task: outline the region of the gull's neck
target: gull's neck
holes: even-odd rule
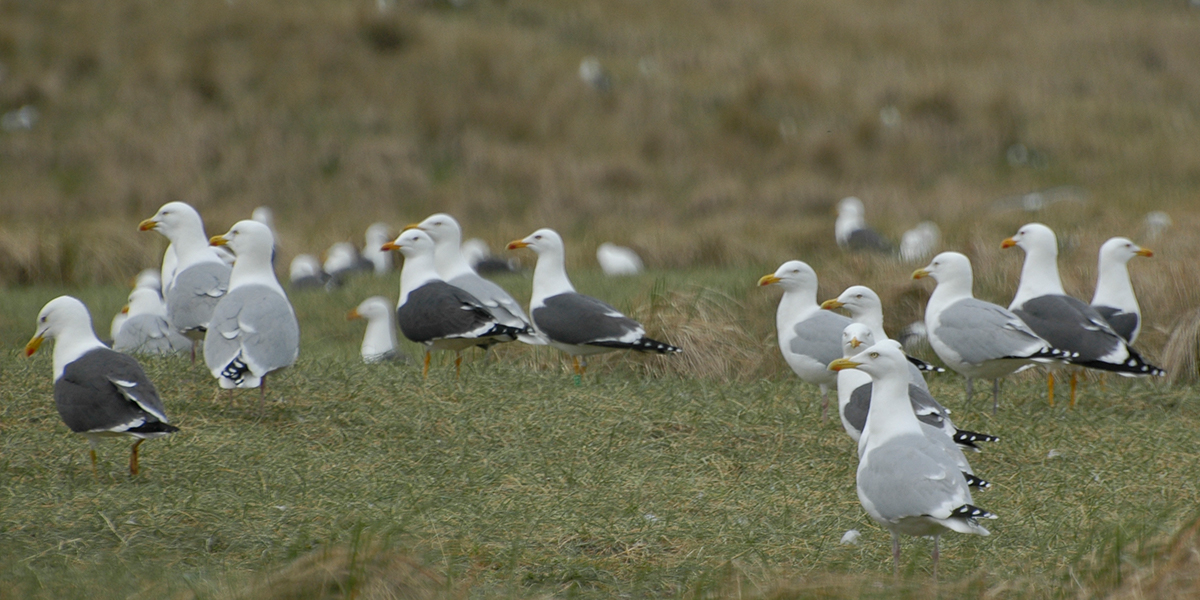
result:
[[[99,348],[108,348],[96,336],[90,324],[78,323],[66,329],[60,334],[55,336],[55,344],[53,355],[54,380],[57,382],[62,376],[66,365],[76,360],[89,351]]]
[[[951,277],[938,281],[927,303],[926,312],[926,325],[929,330],[933,329],[930,319],[931,315],[937,315],[947,307],[960,300],[973,298],[972,285],[973,279],[969,275],[965,277]]]
[[[1034,298],[1049,295],[1065,295],[1057,266],[1057,250],[1047,250],[1039,248],[1026,249],[1026,256],[1022,270],[1017,292],[1010,306],[1010,310],[1017,307]]]
[[[269,256],[261,256],[257,253],[247,253],[242,256],[237,256],[231,271],[229,283],[229,290],[231,291],[239,287],[250,285],[264,285],[277,291],[286,298],[286,294],[276,277]]]
[[[1140,313],[1138,303],[1133,289],[1126,262],[1100,258],[1098,276],[1095,293],[1091,304],[1111,307],[1120,309],[1125,312]]]
[[[369,318],[361,349],[361,354],[364,359],[370,359],[394,351],[396,344],[396,334],[392,321],[391,312],[387,311],[382,317]]]
[[[412,256],[406,256],[401,270],[400,295],[397,307],[404,305],[410,293],[428,282],[441,280],[435,267],[433,253],[423,253]]]
[[[439,275],[442,279],[448,281],[457,277],[475,273],[461,253],[461,234],[449,233],[435,244],[434,264]]]
[[[777,310],[777,331],[782,332],[790,329],[793,324],[807,318],[815,312],[821,309],[816,301],[817,292],[815,288],[795,288],[785,289]]]
[[[886,373],[882,378],[872,378],[872,390],[871,403],[863,436],[867,439],[866,450],[882,445],[892,438],[909,434],[924,435],[912,408],[908,393],[909,379],[907,370]]]
[[[534,270],[532,290],[531,305],[541,305],[544,299],[556,295],[575,291],[565,271],[563,255],[559,252],[545,251],[540,253]]]
[[[177,256],[177,265],[175,271],[177,273],[190,266],[204,262],[222,262],[215,249],[210,246],[202,225],[195,225],[189,226],[182,226],[175,230],[169,238]]]
[[[885,332],[883,326],[883,316],[881,307],[871,307],[869,308],[851,310],[851,317],[854,322],[865,325],[871,329],[871,332],[876,342],[890,339]]]

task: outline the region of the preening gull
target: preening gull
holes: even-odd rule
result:
[[[978,523],[979,519],[995,518],[994,514],[973,505],[967,478],[943,446],[931,441],[924,433],[909,403],[907,363],[897,341],[887,340],[870,347],[851,359],[838,359],[829,366],[833,371],[857,367],[872,378],[873,388],[856,478],[858,496],[863,507],[870,517],[892,533],[894,572],[899,573],[899,534],[933,537],[933,575],[936,580],[940,536],[949,530],[970,534],[989,535],[989,531]]]
[[[909,398],[913,412],[921,423],[922,429],[931,440],[943,446],[968,477],[969,483],[974,487],[987,487],[988,483],[973,476],[973,471],[962,451],[967,450],[978,452],[977,443],[998,441],[999,437],[958,429],[949,418],[950,412],[925,390],[909,382]],[[844,430],[862,449],[863,444],[862,435],[870,406],[872,387],[870,376],[859,370],[845,369],[837,372],[837,387],[839,414]],[[843,358],[851,358],[875,343],[871,329],[862,323],[852,323],[842,332]]]
[[[295,364],[299,350],[299,327],[294,310],[275,276],[271,261],[273,238],[267,226],[252,220],[236,222],[227,233],[211,238],[211,244],[228,247],[237,256],[230,279],[230,290],[216,306],[204,346],[204,361],[222,389],[260,387],[260,412],[265,401],[266,374]]]
[[[913,280],[931,276],[937,284],[929,299],[925,313],[925,325],[931,347],[948,367],[967,378],[969,401],[972,390],[972,380],[976,378],[993,380],[993,413],[998,409],[999,379],[1036,363],[1051,363],[1064,361],[1072,354],[1052,347],[1040,337],[1014,313],[1000,306],[974,298],[972,290],[973,276],[970,260],[964,255],[956,252],[944,252],[934,257],[929,265],[912,273]]]
[[[1026,255],[1017,292],[1009,308],[1035,332],[1053,346],[1074,353],[1069,362],[1085,367],[1115,372],[1124,376],[1164,375],[1162,369],[1148,363],[1118,334],[1114,331],[1096,310],[1079,300],[1065,294],[1057,267],[1057,240],[1053,230],[1039,223],[1032,223],[1021,227],[1015,235],[1002,241],[1002,248],[1021,247]],[[1076,372],[1071,371],[1071,407],[1075,402]],[[1053,373],[1050,377],[1050,401],[1053,402]]]
[[[485,279],[475,272],[462,254],[462,231],[458,222],[449,214],[439,213],[430,216],[418,224],[408,226],[424,231],[435,242],[434,265],[440,279],[471,294],[491,313],[498,323],[517,329],[530,330],[530,322],[520,304],[504,289],[492,281]],[[534,334],[522,334],[517,337],[521,342],[543,346],[544,341]]]
[[[1105,242],[1100,248],[1098,275],[1095,292],[1090,304],[1124,340],[1131,344],[1135,342],[1142,325],[1139,305],[1128,273],[1128,261],[1136,256],[1153,257],[1153,251],[1140,247],[1127,238],[1115,237]]]
[[[835,238],[839,247],[846,250],[866,250],[884,253],[892,252],[891,244],[878,233],[867,226],[865,220],[865,210],[862,201],[856,197],[843,198],[837,205],[837,218],[835,224]]]
[[[173,250],[177,260],[173,278],[167,288],[167,277],[164,270],[164,286],[168,320],[175,329],[195,340],[203,339],[214,308],[229,287],[230,268],[214,248],[210,247],[199,214],[191,206],[181,202],[171,202],[162,206],[154,216],[141,222],[138,229],[157,231],[172,241],[168,251]]]
[[[900,256],[903,261],[912,262],[923,260],[937,249],[941,242],[940,230],[936,224],[930,221],[923,221],[902,234],[900,245]]]
[[[468,292],[441,280],[435,266],[435,243],[426,232],[416,228],[405,230],[395,241],[383,245],[384,250],[398,250],[406,257],[401,269],[400,294],[397,306],[397,324],[406,338],[426,346],[423,375],[427,376],[431,350],[446,350],[455,352],[456,377],[460,371],[462,350],[475,346],[488,346],[515,339],[519,335],[528,333],[528,329],[509,326],[499,322],[481,301]]]
[[[165,355],[190,352],[193,345],[192,340],[176,331],[167,320],[165,303],[157,290],[149,288],[139,288],[132,291],[123,312],[127,313],[128,318],[114,338],[113,350],[129,354]]]
[[[101,438],[123,436],[136,438],[131,450],[130,475],[138,475],[138,448],[144,440],[165,436],[179,430],[168,422],[162,402],[154,386],[135,359],[105,347],[95,336],[88,310],[79,300],[68,296],[61,296],[47,303],[38,314],[36,332],[25,348],[26,357],[34,354],[45,339],[53,339],[54,396],[56,407],[65,424],[74,432],[83,434],[90,442],[93,471],[96,467],[96,446]]]
[[[609,276],[623,276],[639,274],[643,269],[643,262],[635,251],[626,247],[616,245],[610,242],[604,242],[597,248],[596,255],[597,260],[603,272]]]
[[[361,356],[364,362],[369,364],[404,359],[404,355],[399,352],[391,301],[381,296],[374,296],[366,299],[346,315],[348,320],[364,319],[368,322],[361,348]]]
[[[301,254],[294,257],[289,267],[289,285],[294,289],[307,289],[323,287],[328,280],[328,276],[323,270],[320,261],[314,256],[310,254]]]
[[[778,344],[785,360],[795,373],[805,382],[819,386],[822,398],[822,419],[827,419],[828,389],[837,383],[837,375],[827,369],[829,363],[841,357],[841,333],[853,321],[843,316],[820,308],[817,303],[818,280],[815,271],[803,261],[794,260],[783,263],[774,273],[759,278],[758,286],[779,285],[784,291],[777,309],[776,320]]]
[[[820,307],[827,310],[841,308],[849,312],[853,321],[868,325],[876,342],[890,339],[883,327],[882,301],[876,292],[865,286],[851,286],[836,298],[823,302]],[[944,368],[938,367],[915,357],[907,356],[912,366],[910,370],[913,377],[912,383],[927,390],[928,386],[920,372],[945,372]]]
[[[384,276],[393,270],[392,252],[382,250],[382,246],[393,239],[392,228],[385,223],[377,222],[369,226],[365,233],[365,243],[362,253],[363,258],[371,263],[373,271],[376,276]]]
[[[623,349],[663,354],[680,353],[683,349],[646,337],[644,326],[602,301],[576,292],[565,271],[563,241],[557,232],[543,227],[522,239],[508,243],[508,249],[530,248],[538,255],[534,272],[530,310],[534,327],[548,339],[548,343],[572,356],[576,374],[581,376],[586,371],[586,356]]]

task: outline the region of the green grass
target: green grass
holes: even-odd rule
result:
[[[91,473],[85,440],[68,432],[53,409],[49,347],[28,360],[18,354],[39,307],[61,290],[8,289],[0,331],[8,342],[0,366],[0,598],[223,597],[318,547],[384,547],[411,555],[442,580],[441,594],[476,597],[733,595],[736,591],[781,589],[780,594],[813,595],[816,585],[833,597],[920,597],[928,591],[929,541],[905,541],[900,583],[891,582],[889,535],[867,518],[854,495],[855,450],[835,419],[821,423],[817,393],[781,368],[748,380],[645,375],[638,366],[673,358],[621,357],[597,363],[582,385],[574,384],[555,351],[503,348],[494,364],[472,352],[458,381],[444,358],[423,382],[416,364],[365,366],[356,359],[361,324],[343,322],[340,316],[366,294],[394,293],[395,279],[359,281],[336,293],[293,294],[305,338],[299,365],[272,378],[266,416],[257,416],[257,391],[221,394],[205,369],[182,358],[142,360],[181,433],[143,445],[142,476],[127,476],[128,445],[104,445],[98,475]],[[1006,386],[1000,415],[963,403],[961,378],[943,375],[930,383],[935,394],[954,409],[959,426],[1004,436],[1002,441],[971,457],[976,470],[996,484],[975,501],[1000,515],[987,538],[952,535],[943,539],[942,582],[948,596],[1071,597],[1110,590],[1124,573],[1150,560],[1136,550],[1152,546],[1193,516],[1200,493],[1200,456],[1194,440],[1200,421],[1194,388],[1165,388],[1114,379],[1082,386],[1080,408],[1047,407],[1041,377],[1021,377]],[[577,274],[581,290],[600,292],[622,307],[642,307],[661,276],[649,275],[612,285],[589,273]],[[694,278],[751,303],[750,270],[696,273]],[[126,291],[115,287],[76,290],[104,325]],[[864,533],[857,547],[838,544],[851,527]],[[764,345],[764,361],[781,364],[774,349]],[[752,329],[771,319],[770,313],[750,319]]]

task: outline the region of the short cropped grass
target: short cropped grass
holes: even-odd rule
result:
[[[361,325],[340,318],[361,296],[394,290],[395,278],[360,280],[334,293],[292,294],[302,321],[304,350],[297,366],[269,379],[269,404],[260,418],[257,391],[219,392],[206,369],[183,358],[143,359],[181,433],[143,445],[142,476],[129,478],[127,444],[105,444],[97,474],[92,474],[85,440],[68,432],[53,409],[49,346],[29,360],[18,354],[42,303],[65,290],[29,288],[7,291],[1,330],[8,348],[0,358],[0,598],[175,598],[366,597],[367,570],[404,568],[422,597],[733,597],[740,594],[780,597],[927,597],[930,542],[905,540],[900,581],[892,582],[889,535],[867,518],[854,495],[855,449],[835,419],[821,423],[817,391],[788,373],[767,335],[756,377],[686,377],[642,368],[683,357],[618,356],[598,362],[579,386],[552,349],[501,348],[494,361],[471,352],[458,380],[448,359],[438,360],[424,381],[417,362],[367,367],[356,358]],[[943,541],[941,589],[948,597],[1085,597],[1112,592],[1130,571],[1152,563],[1151,548],[1194,517],[1200,490],[1200,453],[1194,439],[1200,424],[1196,389],[1111,379],[1084,383],[1077,409],[1047,406],[1042,378],[1025,376],[1005,385],[1001,412],[992,417],[982,396],[966,405],[961,378],[946,375],[930,382],[935,394],[953,408],[960,427],[998,434],[1004,439],[970,458],[996,488],[976,495],[976,503],[999,514],[989,538],[948,534]],[[617,305],[633,310],[650,305],[662,273],[611,284],[583,272],[580,289],[601,290]],[[745,302],[760,290],[737,292],[757,271],[711,271],[692,276],[725,303]],[[341,578],[294,596],[279,581],[316,568],[326,556],[341,557]],[[103,324],[119,305],[125,289],[101,287],[76,290]],[[738,326],[751,338],[773,312]],[[863,532],[858,546],[838,543],[849,528]]]

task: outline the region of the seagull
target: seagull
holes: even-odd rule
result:
[[[390,301],[382,296],[374,296],[366,299],[347,314],[347,320],[366,319],[367,325],[361,349],[361,356],[364,362],[370,364],[405,359],[398,349],[395,325]]]
[[[963,451],[979,452],[977,443],[999,441],[999,437],[958,429],[949,418],[950,411],[934,399],[927,390],[919,387],[910,381],[908,394],[912,409],[929,439],[943,446],[965,473],[972,487],[989,487],[987,482],[974,476]],[[845,369],[837,372],[837,387],[839,414],[843,427],[849,436],[862,448],[863,444],[862,436],[871,402],[872,383],[869,374],[853,369]],[[851,323],[842,333],[843,358],[851,358],[876,343],[870,328],[861,323]]]
[[[1104,243],[1099,252],[1099,263],[1097,283],[1091,305],[1126,342],[1133,344],[1140,332],[1142,323],[1140,309],[1133,289],[1128,270],[1128,261],[1136,256],[1153,257],[1153,251],[1140,247],[1127,238],[1114,237]]]
[[[1054,346],[1075,353],[1070,362],[1084,367],[1115,372],[1124,376],[1164,375],[1163,370],[1146,362],[1105,320],[1095,309],[1065,294],[1057,268],[1057,240],[1053,231],[1041,223],[1030,223],[1020,228],[1015,235],[1002,241],[1002,248],[1021,247],[1026,255],[1017,292],[1009,308],[1041,337]],[[1070,406],[1074,407],[1077,376],[1072,370]],[[1053,403],[1053,373],[1049,378],[1050,402]]]
[[[162,283],[160,271],[155,269],[144,269],[133,279],[132,286],[134,290],[141,289],[151,289],[158,293],[161,303],[162,287]],[[113,317],[110,325],[109,336],[114,341],[121,327],[129,317],[128,310],[124,308]]]
[[[867,325],[870,329],[875,340],[880,341],[890,339],[883,327],[884,320],[883,316],[882,301],[876,292],[865,286],[851,286],[835,299],[827,300],[821,304],[821,308],[828,310],[843,308],[849,312],[853,321]],[[928,387],[921,372],[945,372],[944,368],[938,367],[916,357],[908,356],[908,360],[911,364],[912,383],[926,390]]]
[[[100,439],[106,437],[125,436],[138,439],[131,448],[130,475],[139,474],[138,449],[144,440],[166,436],[179,430],[169,423],[162,402],[153,384],[134,358],[109,349],[96,338],[86,306],[74,297],[62,296],[48,302],[38,314],[36,332],[25,348],[26,357],[34,354],[46,339],[55,339],[53,358],[55,405],[64,423],[74,432],[84,434],[91,446],[90,455],[94,472],[97,460],[96,448]]]
[[[900,258],[906,262],[914,262],[923,260],[937,249],[941,241],[940,230],[936,224],[931,221],[923,221],[902,234],[900,245]]]
[[[300,333],[297,318],[284,290],[276,278],[272,265],[273,237],[269,228],[257,221],[243,220],[234,224],[227,233],[212,237],[210,244],[228,247],[236,257],[230,280],[230,289],[214,309],[212,321],[205,339],[204,356],[206,364],[222,389],[260,387],[260,413],[265,402],[266,387],[265,380],[268,373],[293,365],[298,358]]]
[[[328,276],[323,270],[320,261],[314,256],[310,254],[301,254],[294,257],[289,268],[289,286],[296,290],[323,287],[328,280]]]
[[[646,337],[644,326],[602,301],[576,292],[565,271],[563,239],[552,229],[542,228],[520,240],[516,240],[508,244],[508,250],[528,248],[538,254],[537,263],[534,271],[530,312],[534,326],[540,334],[546,337],[550,345],[572,356],[576,376],[582,376],[586,369],[586,356],[623,349],[662,354],[680,353],[683,349]]]
[[[993,383],[993,414],[998,410],[999,379],[1037,363],[1055,363],[1067,360],[1073,353],[1055,348],[1039,336],[1014,313],[1000,306],[973,297],[973,275],[970,260],[965,255],[955,252],[944,252],[934,257],[930,264],[912,274],[913,279],[932,278],[938,283],[930,297],[925,312],[925,325],[931,347],[946,365],[967,379],[967,398],[972,396],[972,380],[976,378],[991,379]]]
[[[378,222],[369,226],[365,233],[365,243],[362,253],[363,258],[371,263],[373,271],[376,276],[383,276],[393,271],[392,253],[381,249],[382,245],[394,239],[391,227],[384,223]]]
[[[845,250],[866,250],[889,254],[892,250],[891,244],[878,233],[867,226],[865,220],[865,210],[862,201],[856,197],[843,198],[837,205],[837,217],[835,225],[835,238],[839,247]]]
[[[899,534],[933,537],[933,575],[936,581],[940,535],[950,530],[968,534],[989,535],[989,531],[978,523],[979,519],[996,518],[994,514],[973,505],[967,478],[943,446],[930,440],[925,434],[909,403],[907,363],[897,341],[887,340],[873,345],[851,359],[839,358],[828,367],[835,371],[851,368],[860,369],[871,377],[873,387],[857,472],[857,493],[863,507],[870,517],[891,532],[895,575],[899,574]]]
[[[323,269],[329,278],[326,284],[326,289],[332,289],[341,285],[351,276],[357,273],[374,269],[373,264],[366,260],[351,242],[337,242],[326,251],[326,258],[323,264]]]
[[[421,222],[407,227],[423,230],[435,243],[434,263],[438,276],[447,283],[471,294],[491,313],[498,323],[517,329],[530,329],[530,321],[518,302],[505,290],[495,283],[480,276],[468,263],[461,252],[462,242],[462,231],[458,222],[449,214],[439,213],[430,216]],[[522,342],[535,345],[545,345],[544,341],[535,335],[522,334],[517,337]]]
[[[620,276],[635,275],[643,271],[643,263],[637,253],[631,249],[608,242],[604,242],[597,248],[596,255],[597,260],[606,276]]]
[[[173,252],[178,260],[169,286],[165,269],[163,279],[168,320],[175,329],[194,340],[203,339],[215,306],[229,288],[230,268],[213,247],[209,246],[199,214],[190,205],[180,202],[171,202],[162,206],[157,213],[139,224],[141,231],[154,230],[168,238],[172,242],[167,252]],[[164,269],[167,260],[164,255]]]
[[[776,320],[778,344],[785,361],[801,379],[820,388],[822,399],[822,420],[827,419],[828,388],[836,384],[837,376],[827,369],[827,365],[841,356],[841,334],[852,321],[844,316],[821,309],[816,303],[818,284],[816,273],[809,265],[801,261],[794,260],[783,263],[774,273],[759,278],[758,286],[779,285],[784,291],[777,309]]]
[[[397,324],[406,338],[426,346],[423,375],[427,377],[430,361],[430,353],[434,350],[447,350],[455,352],[456,377],[460,372],[462,350],[475,346],[488,346],[514,339],[529,332],[525,327],[518,328],[500,323],[490,310],[474,295],[441,279],[435,267],[435,242],[425,231],[416,228],[403,231],[397,239],[382,246],[384,250],[399,250],[405,257],[400,276],[400,295],[397,307]]]
[[[133,290],[123,311],[128,317],[114,337],[113,350],[129,354],[148,354],[167,355],[191,351],[193,344],[192,340],[176,331],[167,320],[165,303],[157,290],[149,288],[138,288]]]

